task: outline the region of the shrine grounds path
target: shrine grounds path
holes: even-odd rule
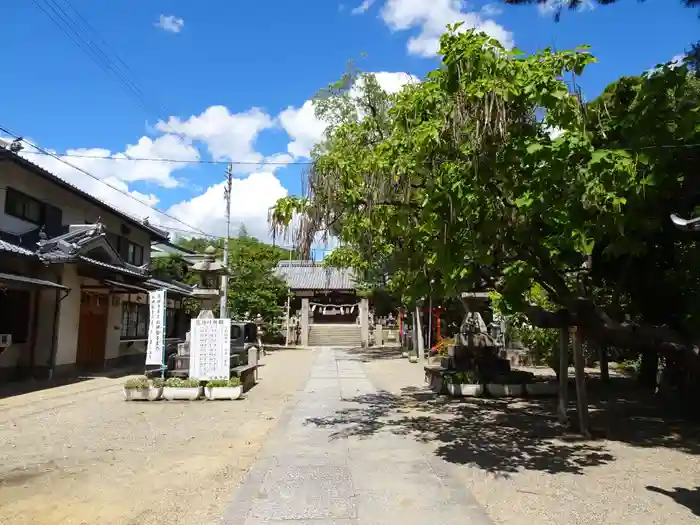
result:
[[[0,399],[0,523],[11,525],[200,525],[219,524],[234,487],[240,484],[287,405],[305,385],[317,353],[307,350],[276,351],[262,359],[267,365],[260,371],[260,382],[241,400],[233,402],[178,402],[128,403],[123,400],[121,389],[124,379],[97,378],[71,385]]]
[[[379,397],[360,399],[362,410],[345,415],[345,423],[356,421],[355,433],[369,437],[378,432],[399,434],[424,444],[432,454],[455,467],[464,487],[472,492],[494,522],[501,525],[688,525],[700,523],[700,431],[697,425],[675,419],[665,410],[655,405],[654,399],[635,390],[633,381],[615,380],[609,389],[603,390],[593,377],[589,381],[589,407],[595,440],[585,441],[564,433],[555,420],[555,399],[457,399],[436,397],[423,387],[423,370],[399,357],[399,350],[354,350],[353,357],[362,359],[365,373],[374,386],[382,392]],[[570,391],[570,411],[574,411],[575,401]]]
[[[691,525],[700,521],[700,433],[683,423],[659,419],[648,401],[616,393],[606,398],[602,411],[592,387],[591,414],[595,428],[605,428],[604,438],[585,442],[563,435],[555,420],[552,400],[459,400],[439,398],[425,389],[421,367],[401,358],[398,349],[342,350],[279,350],[266,357],[259,384],[242,401],[127,403],[122,400],[121,380],[102,378],[0,400],[0,523],[23,525],[87,524],[94,525],[282,525],[372,524],[547,525]]]
[[[327,525],[336,524],[359,525],[492,525],[491,521],[457,476],[451,465],[430,453],[427,447],[404,435],[382,428],[383,422],[365,410],[367,401],[382,399],[382,395],[366,376],[360,359],[343,350],[321,349],[304,389],[286,411],[245,481],[235,492],[222,520],[225,525]]]

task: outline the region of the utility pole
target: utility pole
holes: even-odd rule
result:
[[[286,333],[285,346],[289,346],[289,342],[291,337],[290,316],[291,298],[291,288],[288,287],[288,291],[286,307]],[[288,272],[292,273],[291,272],[292,256],[292,244],[289,249],[289,261],[288,263],[289,267]],[[293,240],[293,233],[289,237]]]
[[[227,271],[222,277],[220,304],[220,313],[219,318],[227,318],[228,275],[229,248],[230,228],[230,213],[231,199],[232,183],[233,165],[229,164],[227,171],[227,177],[226,186],[224,190],[227,233],[224,240],[223,264]]]

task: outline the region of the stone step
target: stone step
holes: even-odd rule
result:
[[[309,346],[360,346],[362,341],[361,334],[361,327],[353,324],[315,324],[310,326],[309,341]]]

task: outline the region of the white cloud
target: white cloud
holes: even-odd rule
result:
[[[386,0],[381,12],[382,20],[394,31],[404,31],[419,28],[419,34],[409,39],[407,46],[409,53],[426,57],[433,57],[438,53],[440,36],[446,31],[446,25],[455,23],[462,22],[461,31],[474,28],[485,33],[501,42],[504,47],[509,48],[513,46],[513,35],[502,26],[487,16],[494,16],[483,10],[480,12],[466,11],[464,4],[461,0]]]
[[[314,145],[320,142],[327,127],[326,123],[316,118],[312,99],[307,101],[299,108],[290,107],[282,111],[278,117],[281,125],[292,140],[288,145],[288,151],[294,158],[309,157]],[[380,86],[389,93],[396,93],[406,84],[420,81],[416,76],[401,72],[375,72],[374,74]],[[352,88],[350,93],[351,97],[356,88]]]
[[[554,126],[545,126],[544,130],[549,136],[551,140],[555,140],[561,136],[565,133],[565,130],[561,128]]]
[[[113,152],[104,148],[77,148],[69,150],[57,159],[47,155],[37,154],[35,149],[26,146],[21,154],[60,178],[108,204],[137,219],[148,217],[151,222],[173,230],[178,235],[184,228],[198,235],[197,230],[216,235],[225,235],[225,214],[223,192],[223,183],[217,183],[204,190],[199,188],[195,197],[182,201],[163,212],[151,208],[159,203],[159,191],[147,194],[132,190],[130,184],[137,181],[148,181],[168,189],[178,186],[192,190],[191,182],[177,180],[173,173],[188,164],[125,160],[126,157],[196,160],[201,157],[195,141],[200,142],[215,156],[259,162],[262,166],[239,166],[240,171],[254,172],[233,180],[231,213],[233,234],[242,222],[251,234],[263,240],[268,240],[267,212],[277,199],[287,195],[287,191],[274,174],[275,170],[292,161],[292,156],[287,153],[278,153],[267,157],[252,150],[252,145],[260,130],[272,125],[272,119],[257,109],[237,115],[220,106],[214,106],[195,116],[182,121],[172,117],[169,121],[179,134],[165,133],[155,138],[143,137],[135,144],[126,146],[122,152]],[[157,128],[163,131],[173,131],[167,124],[160,122]],[[90,173],[95,179],[66,164],[63,160]],[[109,157],[123,160],[112,160],[88,157]],[[182,220],[184,224],[170,218],[165,213]]]
[[[161,14],[158,21],[155,25],[160,28],[168,32],[175,33],[180,33],[184,25],[184,20],[173,15],[165,15]]]
[[[253,172],[244,178],[234,179],[232,184],[231,201],[232,232],[234,236],[240,224],[245,224],[250,235],[266,241],[269,237],[267,218],[268,209],[280,198],[287,196],[288,192],[274,174],[269,172]],[[166,212],[213,235],[224,236],[226,232],[224,191],[225,183],[221,182],[211,186],[203,193],[190,200],[181,202],[170,207]]]
[[[263,162],[264,156],[254,151],[254,142],[258,134],[265,129],[273,127],[274,123],[272,118],[259,108],[254,108],[242,113],[231,113],[227,107],[219,105],[209,107],[199,115],[193,115],[184,121],[176,117],[170,117],[167,122],[158,122],[155,127],[164,133],[174,131],[185,136],[189,139],[203,142],[214,159],[219,160],[236,160],[250,162]],[[241,171],[251,171],[239,166]]]
[[[172,176],[173,172],[186,166],[188,162],[162,162],[126,160],[130,158],[174,159],[186,161],[195,161],[200,158],[198,150],[191,144],[174,135],[166,134],[154,139],[143,136],[135,145],[127,145],[123,152],[112,152],[108,149],[100,148],[76,148],[67,150],[63,160],[103,179],[112,179],[126,183],[138,181],[150,182],[166,188],[178,187],[178,181]],[[41,154],[25,144],[22,154],[33,162],[58,175],[75,172],[80,173],[65,163],[50,156]],[[107,159],[93,157],[109,157]]]
[[[326,127],[325,123],[316,118],[314,111],[314,106],[312,100],[308,100],[299,108],[290,107],[282,111],[279,116],[280,123],[289,136],[293,139],[288,145],[287,149],[290,154],[295,157],[310,157],[310,152],[314,145],[321,141]]]
[[[375,2],[377,0],[364,0],[361,5],[360,5],[352,10],[351,13],[355,15],[356,14],[362,14],[369,10]]]
[[[112,161],[71,157],[57,155],[55,151],[44,149],[56,155],[58,158],[42,154],[36,154],[37,150],[29,146],[25,143],[20,155],[50,172],[66,182],[75,186],[94,197],[136,218],[154,217],[155,212],[148,206],[155,206],[159,201],[158,196],[129,190],[128,185],[122,177],[122,172],[116,166],[126,166],[128,161],[123,163]],[[89,155],[98,155],[109,154],[109,150],[94,148],[93,149],[69,150],[69,154],[77,152]],[[81,168],[97,178],[93,178],[68,164]],[[36,143],[28,139],[32,144]]]
[[[680,54],[672,57],[670,61],[671,65],[671,67],[678,67],[682,66],[687,55],[685,54]]]
[[[499,16],[503,12],[502,8],[498,5],[494,4],[486,4],[482,7],[480,12],[482,16],[487,17],[492,17]]]

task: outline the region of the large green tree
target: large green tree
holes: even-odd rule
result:
[[[482,286],[497,290],[508,309],[526,311],[540,324],[575,323],[584,327],[588,336],[613,345],[639,348],[651,345],[669,350],[689,347],[687,335],[659,326],[642,328],[624,323],[624,313],[609,309],[614,291],[612,272],[594,273],[607,260],[638,256],[640,239],[669,218],[659,203],[684,190],[679,170],[669,173],[660,154],[643,155],[640,146],[613,141],[617,129],[625,137],[624,125],[634,126],[634,117],[606,112],[604,99],[589,109],[570,93],[561,77],[567,72],[581,73],[594,59],[585,48],[557,52],[547,49],[529,56],[502,48],[499,43],[475,32],[460,33],[455,26],[441,38],[442,65],[420,84],[408,86],[396,96],[373,94],[371,82],[362,90],[366,109],[355,116],[344,111],[315,152],[305,198],[288,200],[272,212],[273,224],[281,225],[295,213],[301,213],[305,227],[298,240],[303,247],[324,227],[343,241],[346,262],[416,299],[437,288],[446,296]],[[639,81],[630,109],[652,122],[656,105],[669,96],[675,101],[692,95],[687,65],[668,67]],[[665,136],[676,149],[700,142],[696,108],[675,116],[670,110],[662,114],[670,131],[680,126],[684,132]],[[543,312],[524,303],[528,293],[536,284],[547,296],[547,301],[564,310],[567,316]],[[332,94],[342,107],[345,86]],[[655,215],[645,218],[642,212],[651,210]]]
[[[275,267],[285,254],[284,250],[264,243],[255,238],[240,235],[235,239],[230,240],[229,263],[230,273],[228,285],[228,301],[229,315],[234,319],[250,319],[260,315],[268,328],[276,325],[280,322],[282,314],[282,308],[287,296],[287,290],[285,282],[274,274]]]

